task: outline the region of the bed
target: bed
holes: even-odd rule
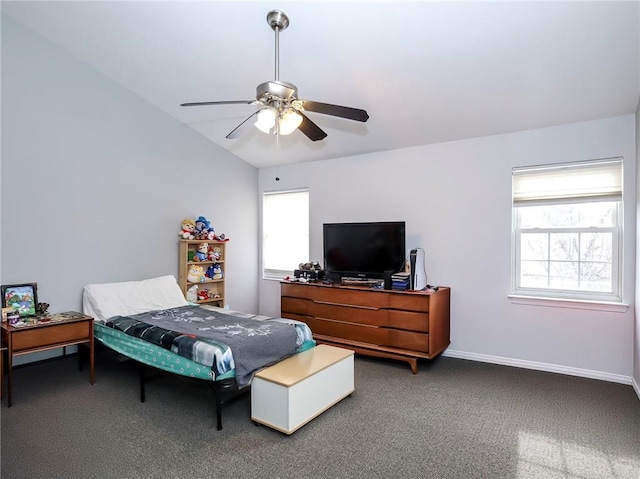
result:
[[[174,276],[169,275],[145,280],[114,283],[90,284],[85,286],[83,294],[83,312],[94,318],[94,338],[103,345],[119,354],[136,361],[140,368],[140,400],[145,402],[145,385],[149,368],[206,381],[213,387],[216,408],[217,430],[222,429],[221,410],[226,402],[249,390],[253,375],[260,369],[315,346],[311,331],[305,323],[288,319],[256,315],[205,305],[198,305],[188,302],[183,295]]]

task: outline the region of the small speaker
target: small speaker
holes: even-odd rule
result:
[[[392,274],[394,274],[394,270],[389,270],[384,272],[384,289],[387,290],[391,290],[392,288]]]

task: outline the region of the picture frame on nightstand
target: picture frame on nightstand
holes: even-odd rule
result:
[[[7,285],[1,285],[0,290],[2,301],[2,308],[11,308],[16,311],[22,317],[28,317],[35,316],[38,302],[37,293],[37,283],[30,283]]]

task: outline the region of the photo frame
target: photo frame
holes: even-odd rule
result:
[[[38,304],[37,291],[37,283],[24,283],[26,284],[2,285],[0,286],[0,290],[2,298],[2,308],[11,308],[17,311],[21,317],[35,316]]]

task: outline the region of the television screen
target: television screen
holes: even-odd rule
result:
[[[342,277],[352,277],[376,279],[383,279],[385,271],[398,272],[402,267],[406,258],[405,231],[405,222],[364,222],[360,223],[328,223],[323,225],[324,269],[328,274],[338,274]]]

